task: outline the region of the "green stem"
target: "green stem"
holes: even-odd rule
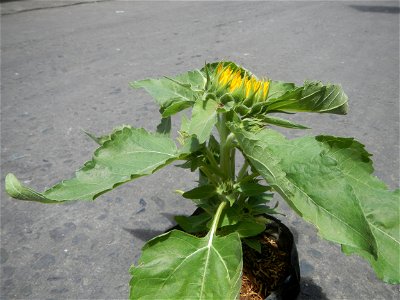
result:
[[[232,147],[230,153],[230,174],[232,181],[235,179],[235,158],[236,148],[234,147]]]
[[[225,152],[226,144],[228,133],[228,129],[226,126],[226,114],[223,113],[219,115],[218,125],[218,129],[220,137],[220,166],[222,171],[225,172],[226,170],[225,164],[227,153]],[[226,172],[225,175],[227,175]]]
[[[227,203],[228,202],[224,201],[220,203],[214,217],[211,229],[209,235],[210,233],[210,240],[212,240],[212,238],[214,235],[217,229],[221,214]]]
[[[237,177],[239,181],[241,180],[246,173],[247,169],[249,165],[248,161],[246,158],[245,161],[240,170]]]
[[[233,133],[230,133],[227,137],[221,144],[220,160],[220,164],[221,168],[224,173],[225,177],[225,179],[229,179],[232,178],[231,173],[232,175],[231,164],[232,159],[234,162],[234,157],[231,157],[231,151],[233,143],[234,137]]]
[[[205,147],[205,155],[206,157],[210,163],[211,170],[220,175],[222,175],[217,162],[213,154],[208,147]]]
[[[198,168],[206,175],[207,179],[211,181],[211,183],[215,185],[216,186],[218,186],[218,181],[219,181],[214,174],[211,173],[206,166],[202,166]]]

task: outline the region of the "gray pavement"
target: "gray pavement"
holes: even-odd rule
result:
[[[306,134],[324,133],[357,137],[374,155],[376,174],[394,188],[399,180],[399,2],[160,2],[92,1],[88,3],[48,8],[36,2],[33,10],[30,1],[17,2],[1,3],[1,187],[6,173],[13,172],[24,182],[40,190],[68,177],[89,158],[96,145],[81,133],[81,128],[96,133],[107,133],[122,123],[153,130],[158,122],[158,109],[146,92],[130,90],[127,82],[143,78],[177,74],[215,60],[228,59],[241,64],[258,75],[300,83],[305,79],[318,79],[328,82],[341,83],[350,99],[350,115],[340,116],[306,114],[292,116],[296,121],[314,128]],[[174,189],[187,189],[195,185],[195,176],[172,166],[152,176],[130,183],[100,197],[94,202],[77,202],[60,205],[47,205],[11,200],[2,190],[1,199],[1,299],[122,299],[128,296],[129,266],[137,260],[144,241],[170,227],[172,214],[191,214],[194,206],[173,193]],[[337,245],[321,240],[313,227],[294,215],[281,201],[281,210],[288,215],[285,222],[296,234],[302,274],[302,292],[299,299],[399,299],[399,288],[377,280],[370,266],[357,256],[344,256]],[[290,136],[300,136],[305,132],[285,131]]]

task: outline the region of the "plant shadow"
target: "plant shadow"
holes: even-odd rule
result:
[[[380,13],[399,14],[400,12],[400,7],[396,6],[386,6],[368,5],[349,5],[350,7],[359,11],[362,12]]]
[[[147,229],[131,229],[123,227],[123,231],[124,230],[132,235],[137,238],[145,242],[165,232],[164,231]]]
[[[301,278],[300,285],[301,286],[299,295],[296,300],[328,300],[327,296],[323,292],[321,287],[315,284],[311,278],[305,277],[306,278]]]

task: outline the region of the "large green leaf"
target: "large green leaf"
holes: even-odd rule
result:
[[[209,139],[211,133],[217,121],[217,113],[218,103],[210,97],[209,99],[205,100],[198,100],[195,104],[193,108],[192,114],[192,118],[190,122],[189,129],[188,133],[192,135],[192,134],[196,135],[200,143],[204,143],[205,141]]]
[[[319,142],[327,144],[331,150],[328,155],[340,162],[340,166],[347,180],[351,185],[361,205],[374,236],[378,245],[378,258],[376,261],[373,256],[367,252],[345,245],[342,248],[345,253],[358,253],[367,259],[372,265],[381,279],[391,283],[399,283],[400,277],[400,229],[399,225],[400,217],[400,206],[399,189],[394,192],[388,191],[386,185],[375,177],[369,175],[373,172],[372,162],[369,159],[370,154],[364,150],[364,146],[352,139],[339,139],[331,137],[316,137]],[[335,151],[335,149],[340,149],[340,151]]]
[[[279,97],[274,99],[267,100],[266,107],[266,112],[276,111],[280,112],[316,112],[323,113],[346,114],[348,106],[348,98],[342,89],[340,85],[336,85],[330,84],[324,85],[320,82],[314,81],[306,81],[303,87],[294,88],[293,90],[288,91]]]
[[[75,177],[61,182],[41,194],[23,186],[14,175],[10,174],[6,177],[6,191],[13,197],[18,199],[45,202],[56,202],[72,200],[90,200],[94,199],[101,194],[123,183],[144,175],[150,174],[169,163],[179,158],[183,154],[177,148],[173,140],[162,134],[153,134],[149,133],[143,129],[137,129],[125,127],[120,130],[115,131],[95,152],[91,161],[86,162],[84,166],[76,172]]]
[[[193,70],[173,78],[147,79],[129,83],[134,88],[144,88],[156,101],[161,107],[163,111],[163,117],[169,116],[192,105],[196,99],[200,98],[204,90],[206,82],[206,79],[201,71],[197,70]]]
[[[329,240],[342,244],[343,250],[347,253],[355,252],[367,258],[371,263],[379,278],[389,282],[399,282],[399,252],[400,248],[399,239],[399,196],[388,190],[383,183],[371,175],[373,170],[369,155],[364,149],[362,145],[352,139],[329,137],[308,137],[291,140],[287,140],[283,136],[272,130],[265,130],[255,134],[249,133],[235,126],[231,126],[245,155],[267,182],[276,189],[295,211],[318,228],[321,236]]]
[[[202,239],[177,230],[173,230],[146,243],[143,249],[142,255],[137,265],[131,269],[132,278],[131,283],[130,299],[237,299],[241,285],[242,253],[239,235],[235,233],[220,238],[210,233]]]

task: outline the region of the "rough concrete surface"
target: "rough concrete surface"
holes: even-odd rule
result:
[[[124,123],[153,130],[159,121],[157,106],[143,90],[130,90],[127,82],[150,77],[172,75],[202,66],[204,62],[225,59],[236,61],[261,76],[300,83],[305,79],[319,79],[326,82],[341,83],[350,99],[350,110],[348,116],[305,114],[293,115],[292,119],[314,128],[305,134],[327,133],[342,136],[353,136],[362,141],[374,156],[376,174],[393,188],[399,183],[399,11],[398,2],[193,2],[166,2],[106,1],[30,10],[32,3],[19,0],[20,9],[12,9],[13,2],[2,3],[1,32],[1,209],[1,299],[123,299],[128,297],[129,268],[138,258],[145,240],[158,234],[170,227],[172,214],[191,214],[194,206],[173,193],[174,189],[187,189],[195,185],[195,176],[174,167],[167,168],[150,177],[138,179],[100,197],[94,202],[74,202],[61,205],[50,205],[12,200],[4,192],[4,176],[12,171],[25,183],[40,191],[69,176],[89,158],[97,146],[82,133],[81,129],[100,134],[110,132],[113,127]],[[292,213],[281,200],[281,210],[288,215],[283,221],[293,230],[297,240],[302,274],[302,291],[299,299],[399,299],[399,288],[379,281],[368,264],[357,256],[344,256],[337,245],[320,239],[314,228]],[[305,132],[286,130],[289,137],[300,136]]]

